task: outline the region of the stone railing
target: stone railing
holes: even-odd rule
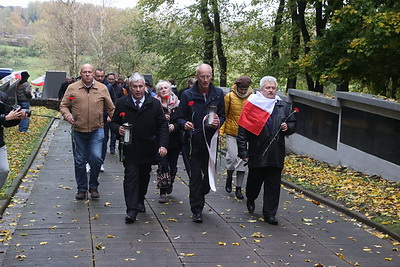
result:
[[[364,173],[381,176],[386,179],[400,182],[400,104],[367,94],[344,92],[337,92],[335,98],[329,98],[317,93],[302,90],[290,89],[286,100],[293,103],[293,107],[299,108],[300,113],[296,114],[297,122],[297,132],[286,139],[286,146],[288,150],[298,154],[304,154],[319,160],[348,167]]]

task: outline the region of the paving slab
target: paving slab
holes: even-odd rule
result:
[[[6,210],[0,225],[3,240],[0,244],[0,266],[147,266],[335,266],[400,266],[400,255],[398,242],[328,206],[319,203],[289,188],[282,187],[280,206],[277,217],[279,225],[275,226],[265,223],[261,217],[261,195],[257,200],[254,214],[247,213],[245,200],[239,200],[224,191],[224,162],[218,163],[217,190],[206,195],[206,205],[203,212],[203,224],[192,223],[188,194],[188,179],[181,157],[178,162],[178,175],[168,204],[158,204],[159,193],[155,186],[156,178],[154,165],[145,203],[147,213],[139,213],[137,221],[133,224],[124,224],[125,206],[123,194],[123,167],[116,155],[107,154],[104,172],[99,175],[101,199],[74,200],[76,189],[68,123],[59,120],[51,129],[31,168],[39,171],[25,179],[11,204]]]

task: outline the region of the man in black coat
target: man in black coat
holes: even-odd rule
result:
[[[169,137],[168,124],[162,109],[161,103],[156,99],[145,93],[146,86],[144,77],[138,73],[134,73],[128,80],[129,88],[129,94],[118,99],[115,112],[112,118],[110,127],[112,131],[120,136],[131,135],[130,142],[125,142],[120,148],[123,160],[124,170],[124,192],[127,215],[125,219],[126,224],[135,222],[138,212],[144,211],[144,201],[150,178],[151,165],[155,163],[156,152],[163,157],[167,155],[167,150]],[[129,133],[123,125],[127,123],[131,124],[131,129]]]
[[[62,100],[63,97],[67,88],[73,81],[72,77],[71,76],[67,76],[65,82],[61,84],[58,94],[58,99],[61,100]]]
[[[275,217],[278,208],[280,193],[281,175],[284,164],[285,150],[285,137],[294,133],[296,128],[296,121],[290,109],[290,105],[282,100],[276,95],[278,86],[276,78],[269,76],[264,76],[260,82],[260,91],[248,98],[238,122],[239,126],[237,141],[239,157],[248,163],[249,170],[246,187],[247,206],[249,213],[253,213],[255,208],[255,201],[259,194],[264,182],[263,205],[262,212],[265,222],[274,225],[279,224]],[[258,123],[264,118],[266,119],[264,124]],[[247,113],[249,116],[250,120],[245,119]],[[252,120],[253,116],[257,116],[257,120]],[[270,116],[262,116],[268,112]],[[267,107],[266,109],[260,107]]]
[[[178,122],[181,128],[185,129],[185,134],[182,153],[187,157],[189,166],[186,166],[190,173],[189,178],[190,202],[191,210],[193,214],[193,222],[198,223],[203,223],[202,212],[205,202],[205,195],[210,191],[209,176],[209,164],[210,154],[208,150],[207,144],[210,144],[212,139],[217,132],[217,128],[223,124],[225,120],[225,115],[224,94],[222,90],[211,83],[212,75],[212,69],[210,65],[206,64],[200,64],[196,70],[196,83],[189,89],[183,92],[178,110]],[[212,125],[203,127],[203,119],[208,115],[208,111],[212,105],[215,109],[215,113],[210,120],[206,119]]]

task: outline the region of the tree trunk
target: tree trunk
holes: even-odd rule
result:
[[[214,16],[215,34],[215,41],[216,45],[217,55],[219,61],[220,73],[220,86],[225,87],[227,86],[227,60],[225,55],[224,54],[222,39],[221,26],[219,13],[218,2],[217,0],[211,0],[212,8]]]
[[[275,21],[274,26],[272,39],[271,50],[272,61],[276,61],[280,58],[279,51],[279,39],[280,31],[282,26],[283,14],[285,4],[285,0],[280,0],[280,1]]]
[[[204,32],[204,51],[203,62],[209,64],[212,68],[213,66],[213,54],[214,32],[214,26],[212,22],[209,17],[208,2],[208,0],[200,0],[200,11]]]
[[[307,1],[305,0],[299,0],[298,2],[297,0],[298,6],[299,22],[304,44],[304,52],[306,56],[310,51],[309,43],[310,41],[310,35],[307,29],[305,19],[305,11],[307,3]],[[314,82],[312,78],[309,74],[310,73],[305,73],[307,84],[308,90],[313,91],[314,91]]]
[[[337,85],[336,90],[337,91],[343,91],[348,92],[349,90],[349,81],[347,80],[342,80],[342,82],[341,83]]]
[[[291,54],[291,61],[292,63],[298,60],[299,56],[300,36],[300,24],[299,15],[297,11],[297,4],[295,0],[289,0],[288,4],[291,13],[292,25],[291,23],[292,38],[290,54]],[[290,66],[288,66],[288,77],[287,82],[286,91],[291,88],[296,88],[297,78],[297,73],[294,67]]]

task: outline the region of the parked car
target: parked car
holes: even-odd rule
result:
[[[0,68],[0,79],[2,79],[7,76],[14,72],[14,70],[10,68]]]

